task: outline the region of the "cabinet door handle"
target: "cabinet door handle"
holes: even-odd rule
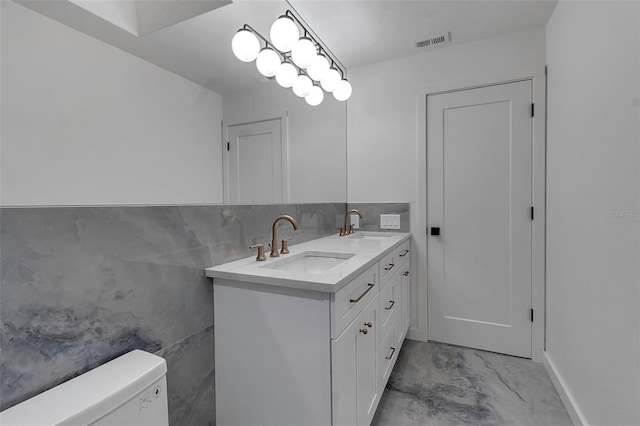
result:
[[[390,347],[391,351],[390,355],[384,358],[388,360],[392,359],[393,356],[396,350],[396,348],[392,347]]]
[[[390,299],[390,303],[388,307],[385,307],[385,310],[391,310],[393,307],[395,303],[395,301],[391,300]]]
[[[403,274],[404,277],[409,276],[410,272],[411,271],[405,271]]]
[[[368,287],[358,298],[354,299],[349,299],[350,303],[356,303],[360,301],[375,285],[375,284],[368,283]]]
[[[365,325],[366,326],[370,328],[373,326],[372,322],[366,322]]]
[[[365,336],[368,332],[368,330],[366,329],[360,329],[359,331],[363,334],[365,334]]]
[[[387,271],[391,270],[395,265],[396,264],[391,263],[387,265],[384,269]]]
[[[406,256],[409,252],[409,250],[407,249],[405,249],[402,255],[401,253],[399,256],[402,257]]]

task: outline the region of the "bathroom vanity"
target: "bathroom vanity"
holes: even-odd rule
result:
[[[292,246],[289,254],[259,262],[253,257],[207,269],[206,274],[214,279],[216,418],[219,425],[369,425],[396,360],[410,323],[410,234],[360,232],[344,237],[330,236]]]

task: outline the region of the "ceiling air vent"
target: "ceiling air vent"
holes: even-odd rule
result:
[[[445,32],[440,34],[427,37],[426,39],[415,42],[415,47],[418,48],[432,47],[436,45],[446,44],[450,42],[450,32]]]

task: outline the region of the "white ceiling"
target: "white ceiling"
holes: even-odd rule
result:
[[[306,0],[289,0],[292,5],[338,58],[349,68],[422,52],[414,47],[414,42],[433,34],[450,31],[452,42],[449,46],[543,25],[548,21],[557,0],[488,1],[484,0],[458,1],[399,1],[348,0],[338,1]],[[270,24],[290,7],[285,0],[264,0],[260,1],[240,0],[159,30],[139,37],[96,17],[86,17],[86,11],[66,1],[32,0],[19,3],[80,31],[84,32],[222,94],[250,88],[265,82],[254,66],[236,60],[231,50],[231,40],[236,31],[246,23],[268,37]],[[219,0],[198,0],[201,4],[205,2],[219,3]],[[188,0],[165,0],[174,3],[182,3]]]

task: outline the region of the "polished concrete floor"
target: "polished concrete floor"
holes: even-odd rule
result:
[[[570,419],[542,364],[525,359],[439,343],[406,340],[381,400],[372,424],[376,426],[433,425],[524,425],[539,426],[544,425],[563,426],[572,424]]]

